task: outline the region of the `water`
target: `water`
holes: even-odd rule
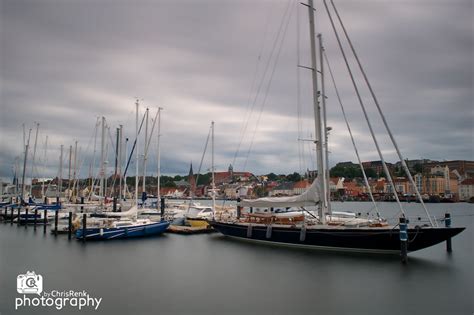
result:
[[[46,314],[94,313],[90,309],[79,311],[69,306],[60,312],[52,308],[21,308],[15,312],[15,298],[20,296],[16,291],[16,275],[33,270],[44,277],[44,290],[86,290],[91,296],[104,298],[97,313],[102,314],[363,314],[473,314],[473,273],[472,236],[474,208],[472,204],[434,204],[429,207],[437,217],[442,217],[447,208],[453,215],[453,226],[466,226],[467,230],[453,239],[453,253],[448,255],[443,244],[410,254],[408,266],[402,265],[397,256],[381,256],[362,254],[325,252],[313,250],[261,245],[228,239],[218,234],[204,235],[166,235],[144,239],[81,244],[76,240],[68,241],[66,236],[43,235],[42,229],[34,230],[0,223],[0,315],[37,313]],[[364,211],[371,207],[369,203],[335,203],[337,210]],[[423,213],[419,204],[404,204],[410,214]],[[396,203],[383,203],[382,208],[396,213]]]

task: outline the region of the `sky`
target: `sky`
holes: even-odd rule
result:
[[[296,65],[310,67],[308,9],[297,1],[249,1],[94,0],[0,0],[0,177],[12,178],[15,161],[22,165],[24,153],[23,129],[31,132],[26,177],[55,177],[59,171],[60,144],[64,145],[63,176],[67,177],[70,146],[78,142],[77,168],[80,175],[97,174],[100,154],[100,132],[95,132],[98,118],[104,116],[111,131],[106,136],[108,175],[113,171],[115,131],[120,124],[124,126],[124,136],[129,138],[128,153],[135,135],[135,101],[139,100],[141,117],[148,106],[152,119],[162,106],[160,148],[162,174],[187,174],[191,162],[196,173],[202,158],[211,122],[215,122],[214,152],[216,171],[224,171],[232,163],[236,171],[248,171],[258,174],[303,172],[314,167],[314,125],[310,70]],[[473,159],[474,112],[473,103],[473,0],[417,0],[413,1],[335,0],[336,5],[404,158],[442,160]],[[316,0],[316,32],[322,34],[324,45],[362,160],[379,160],[322,2]],[[329,137],[329,165],[356,159],[325,63],[325,88],[328,126],[332,127]],[[385,159],[396,163],[397,156],[346,43],[343,43]],[[157,173],[157,128],[155,128],[148,155],[147,174]],[[211,170],[211,146],[209,142],[200,172]],[[36,122],[39,126],[36,154],[34,150]],[[143,155],[143,132],[139,139],[139,155]],[[135,165],[133,159],[128,175],[134,175]]]

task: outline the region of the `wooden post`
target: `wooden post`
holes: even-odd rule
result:
[[[5,225],[7,222],[6,219],[7,221],[7,216],[8,208],[9,207],[5,206],[4,213],[4,221]]]
[[[22,207],[19,207],[17,213],[17,226],[21,225],[20,224],[20,208]]]
[[[44,200],[44,204],[47,204],[47,197],[45,195]]]
[[[69,212],[68,223],[68,239],[71,240],[72,232],[72,212]]]
[[[47,224],[47,210],[45,207],[44,211],[43,226],[43,233],[46,234]]]
[[[59,210],[56,210],[55,213],[55,217],[54,221],[55,219],[54,226],[54,235],[57,236],[58,232],[58,214]]]
[[[86,230],[87,226],[86,217],[87,216],[84,212],[83,216],[82,225],[82,241],[85,242],[86,240]]]
[[[164,216],[165,210],[165,198],[163,197],[161,197],[160,202],[160,209],[161,219],[162,221]]]
[[[38,210],[39,209],[35,208],[34,215],[34,228],[35,232],[37,228],[37,220]]]
[[[240,219],[241,215],[241,211],[242,207],[241,208],[240,203],[241,199],[239,198],[237,198],[237,219]]]
[[[446,228],[450,228],[451,226],[451,220],[450,213],[445,213],[445,226]],[[446,248],[447,252],[451,253],[452,251],[452,243],[451,238],[448,238],[446,241]]]
[[[400,247],[401,253],[400,251],[401,259],[402,263],[406,264],[408,260],[407,254],[408,250],[407,245],[408,247],[408,240],[407,223],[407,219],[404,217],[400,217],[399,220],[399,224],[400,230],[399,234],[400,240]]]
[[[29,208],[28,205],[25,209],[25,229],[27,228],[28,224],[28,218]]]
[[[10,221],[11,219],[10,223],[11,221],[11,225],[13,225],[14,217],[14,210],[12,205],[11,210],[11,216]]]

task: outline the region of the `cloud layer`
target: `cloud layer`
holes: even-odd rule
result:
[[[122,123],[127,137],[133,138],[135,126],[134,101],[141,98],[142,110],[149,106],[152,117],[158,106],[163,106],[161,148],[163,174],[186,173],[192,160],[196,172],[201,157],[211,121],[216,121],[216,169],[225,169],[233,161],[243,127],[248,119],[246,131],[242,139],[235,169],[245,168],[255,173],[303,171],[314,166],[314,153],[310,143],[297,140],[313,138],[310,73],[300,68],[300,120],[297,108],[297,51],[301,64],[309,67],[307,9],[296,1],[108,1],[2,0],[0,9],[0,177],[11,177],[15,157],[22,159],[22,123],[33,129],[31,144],[34,139],[34,122],[40,122],[36,176],[54,176],[58,171],[59,145],[65,145],[65,164],[69,147],[78,139],[81,150],[82,175],[87,174],[93,155],[93,138],[97,116],[106,116],[113,139],[115,128]],[[473,48],[472,1],[360,1],[337,1],[338,8],[403,152],[406,158],[473,159]],[[378,159],[325,13],[321,1],[316,1],[316,27],[323,35],[326,49],[363,158]],[[331,163],[355,159],[331,83],[327,79],[328,123],[333,129],[330,137]],[[363,94],[388,161],[396,161],[396,157],[365,89]],[[281,46],[277,42],[272,61],[268,60],[285,12],[291,16]],[[156,141],[150,153],[148,171],[156,172]],[[47,162],[42,159],[46,134],[48,138]],[[255,94],[268,62],[268,68],[257,98]],[[113,164],[113,144],[109,143],[108,161]],[[297,19],[300,26],[300,44],[297,50]],[[210,169],[210,159],[208,154],[202,170]],[[267,85],[273,71],[271,86]]]

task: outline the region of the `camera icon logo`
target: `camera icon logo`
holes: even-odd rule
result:
[[[43,278],[41,275],[37,275],[34,271],[30,272],[31,271],[27,271],[26,274],[21,274],[17,276],[17,292],[21,294],[36,294],[40,295],[43,290]]]

